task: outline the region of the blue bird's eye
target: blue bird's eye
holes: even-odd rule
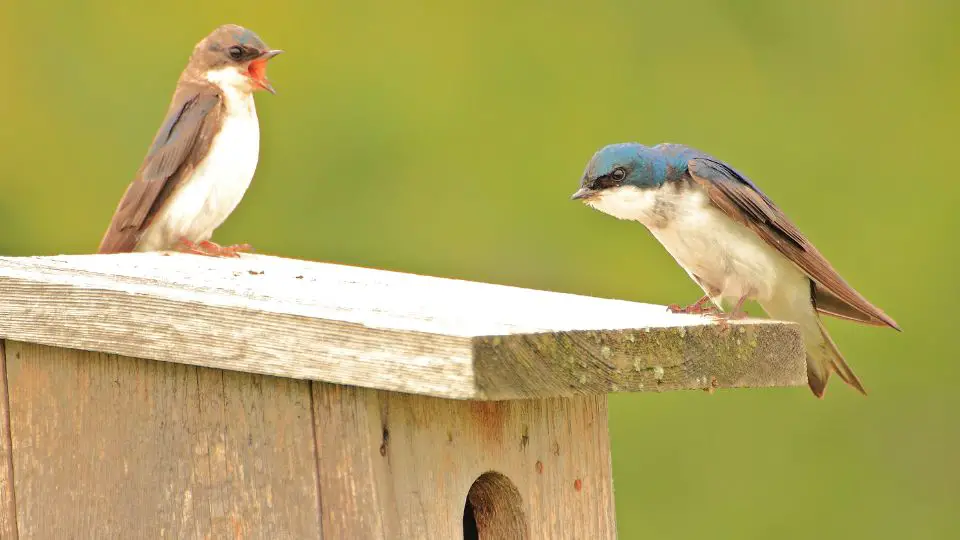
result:
[[[239,46],[234,45],[228,49],[228,53],[231,58],[235,60],[239,60],[243,54],[243,49]]]
[[[626,175],[626,171],[622,168],[616,168],[610,175],[615,181],[619,182],[625,179]]]

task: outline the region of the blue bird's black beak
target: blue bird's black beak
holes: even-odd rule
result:
[[[587,199],[593,196],[597,192],[590,188],[586,187],[582,187],[570,196],[571,200],[582,200]]]

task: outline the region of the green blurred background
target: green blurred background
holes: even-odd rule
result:
[[[259,252],[662,304],[694,301],[701,293],[640,225],[618,221],[568,200],[591,153],[612,141],[685,142],[725,159],[757,181],[860,291],[898,320],[904,333],[828,320],[835,339],[872,394],[866,400],[835,378],[822,402],[803,388],[613,396],[610,413],[619,530],[622,538],[960,538],[960,360],[956,343],[958,194],[955,161],[960,105],[960,1],[709,1],[475,2],[265,1],[128,3],[5,0],[0,6],[5,78],[0,85],[0,253],[14,255],[92,252],[164,115],[175,81],[195,43],[222,22],[248,25],[273,46],[289,51],[271,64],[270,75],[280,94],[257,96],[262,129],[261,165],[246,199],[213,239],[223,242],[251,242]]]

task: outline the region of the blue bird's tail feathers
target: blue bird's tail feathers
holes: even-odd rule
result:
[[[859,379],[847,363],[817,316],[817,325],[821,339],[819,343],[806,343],[807,355],[808,385],[814,394],[819,398],[823,398],[828,379],[831,371],[835,371],[842,380],[866,396],[867,392]]]

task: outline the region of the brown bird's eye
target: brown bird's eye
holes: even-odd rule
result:
[[[616,181],[619,182],[625,179],[626,175],[626,171],[622,168],[617,168],[611,173],[611,177]]]
[[[228,49],[228,53],[231,58],[235,60],[239,60],[243,54],[243,49],[239,46],[234,45]]]

